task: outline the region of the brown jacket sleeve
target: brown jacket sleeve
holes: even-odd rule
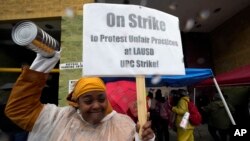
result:
[[[31,70],[25,67],[22,73],[17,80],[13,88],[7,104],[6,106],[5,113],[12,121],[20,127],[24,129],[24,130],[31,131],[43,107],[43,105],[40,101],[40,97],[42,92],[42,90],[45,85],[47,78],[48,74],[38,72]]]

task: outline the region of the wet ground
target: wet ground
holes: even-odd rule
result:
[[[195,128],[194,133],[195,141],[213,141],[213,140],[207,129],[207,124],[203,124]],[[176,141],[176,132],[170,129],[169,131],[170,135],[170,140],[168,141]]]

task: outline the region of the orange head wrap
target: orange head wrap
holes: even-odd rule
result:
[[[78,80],[72,92],[68,95],[67,99],[69,103],[69,105],[71,105],[75,107],[78,107],[77,99],[81,96],[87,93],[87,92],[96,91],[101,91],[106,92],[106,87],[104,83],[101,78],[95,77],[82,77],[82,78]],[[110,113],[112,110],[110,103],[108,101],[108,106],[106,110],[106,113]]]

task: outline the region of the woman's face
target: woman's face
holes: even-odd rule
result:
[[[105,116],[105,110],[106,110],[108,105],[106,96],[105,92],[101,91],[90,91],[92,92],[87,92],[87,93],[79,97],[78,101],[79,107],[79,109],[83,118],[89,123],[94,124],[98,124]]]

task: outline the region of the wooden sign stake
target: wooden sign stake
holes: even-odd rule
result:
[[[140,126],[139,134],[141,138],[142,130],[142,126],[146,123],[147,119],[147,108],[146,103],[147,105],[146,98],[146,92],[145,81],[145,77],[143,76],[136,76],[136,81],[137,97],[137,104],[138,114],[138,118]]]

